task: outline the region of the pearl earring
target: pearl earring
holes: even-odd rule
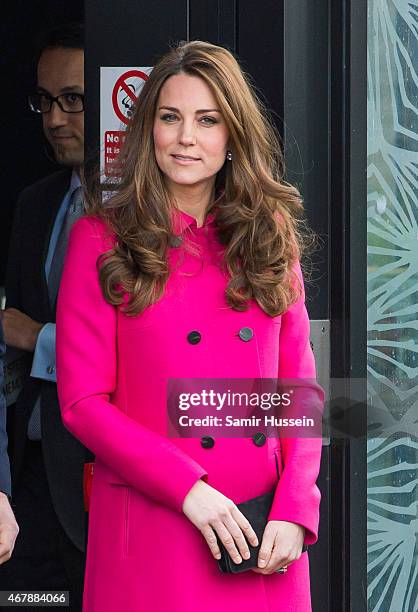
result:
[[[229,161],[232,161],[232,153],[231,151],[227,151],[226,159]]]

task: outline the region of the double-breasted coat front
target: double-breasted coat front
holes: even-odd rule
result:
[[[167,438],[166,390],[168,378],[315,378],[315,364],[309,341],[309,323],[303,296],[281,316],[269,317],[253,302],[244,313],[231,309],[224,300],[227,278],[221,266],[222,248],[217,240],[215,218],[209,215],[201,228],[189,214],[175,212],[175,229],[180,238],[169,252],[170,276],[161,300],[133,318],[105,301],[99,283],[97,257],[111,248],[114,240],[103,222],[90,216],[77,221],[71,234],[59,296],[57,322],[57,365],[58,387],[62,417],[67,428],[96,455],[91,502],[83,612],[214,612],[307,612],[311,610],[308,551],[290,565],[286,574],[263,575],[248,571],[237,575],[221,574],[201,533],[182,512],[183,499],[200,477],[238,504],[277,487],[269,519],[292,521],[305,527],[305,545],[317,541],[320,497],[316,482],[320,466],[321,438],[268,438],[260,447],[250,438],[217,438],[211,448],[203,448],[200,438]],[[243,341],[238,332],[244,327],[252,329],[252,337]],[[280,457],[284,465],[278,482],[276,472],[276,457]],[[199,331],[200,342],[191,343],[188,338],[190,331]]]

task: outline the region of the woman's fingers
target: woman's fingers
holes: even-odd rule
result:
[[[264,574],[271,574],[279,569],[292,563],[300,558],[302,549],[305,531],[304,527],[296,523],[287,521],[273,520],[268,522],[263,535],[263,539],[259,554],[258,568],[253,571]]]
[[[226,527],[222,521],[218,520],[211,525],[218,535],[226,550],[234,562],[238,564],[242,562],[242,558],[236,546],[234,538]]]
[[[221,555],[216,536],[211,526],[207,525],[201,528],[201,532],[205,539],[214,558],[218,561],[221,557]]]
[[[232,505],[222,518],[223,525],[226,531],[220,525],[221,533],[218,531],[218,525],[213,525],[222,541],[227,549],[232,559],[237,563],[241,562],[241,559],[250,559],[250,552],[248,542],[253,546],[258,546],[258,538],[251,525],[247,519],[235,505]],[[230,549],[236,554],[235,558],[223,541],[221,532],[227,539]],[[231,535],[235,546],[231,543],[230,537]]]
[[[287,566],[294,560],[293,557],[287,555],[282,552],[279,547],[274,545],[269,554],[267,549],[260,550],[261,556],[259,555],[258,563],[258,567],[253,569],[256,573],[260,573],[266,575],[271,574],[275,572],[280,568]]]
[[[254,546],[258,546],[258,540],[254,531],[249,522],[236,506],[233,506],[222,513],[217,519],[210,522],[203,533],[213,555],[217,558],[216,554],[220,553],[218,545],[213,543],[213,536],[216,540],[215,531],[230,556],[235,563],[241,563],[242,559],[250,559],[250,552],[247,540]]]
[[[222,520],[218,519],[202,527],[201,531],[209,547],[211,552],[215,559],[219,559],[221,555],[216,535],[216,533],[223,544],[226,550],[235,563],[241,563],[242,558],[247,559],[250,557],[249,549],[243,533],[239,527],[231,517],[226,517]]]
[[[243,559],[250,559],[250,553],[248,545],[243,532],[240,527],[234,519],[230,515],[224,518],[224,524],[226,528],[233,538],[238,551]]]
[[[273,531],[266,528],[264,532],[261,546],[259,551],[258,560],[258,568],[262,569],[266,568],[270,560],[274,545],[275,535]]]
[[[265,567],[265,572],[269,574],[277,571],[281,567],[289,565],[292,560],[295,560],[290,555],[285,552],[277,545],[277,541],[274,546],[268,563]]]
[[[190,490],[183,503],[183,511],[192,523],[199,529],[206,540],[212,554],[216,559],[220,559],[220,551],[216,536],[217,535],[228,553],[235,563],[240,563],[244,559],[249,558],[249,545],[258,546],[257,537],[249,522],[236,506],[233,501],[200,479]],[[268,522],[264,532],[258,558],[258,568],[254,568],[255,572],[264,574],[271,573],[300,557],[305,531],[304,527],[299,524],[287,521],[273,520]]]
[[[258,545],[257,537],[249,522],[236,506],[233,501],[200,479],[195,483],[186,496],[183,505],[183,512],[200,531],[205,538],[214,557],[219,558],[219,546],[216,540],[216,533],[230,556],[236,563],[240,563],[242,558],[247,559],[251,556],[247,541],[254,546]]]
[[[258,540],[257,536],[250,523],[242,513],[236,506],[232,506],[231,513],[237,524],[241,530],[249,544],[253,546],[258,546]]]

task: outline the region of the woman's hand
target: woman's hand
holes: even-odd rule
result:
[[[271,574],[275,572],[280,568],[287,565],[300,558],[305,535],[305,528],[297,523],[279,520],[273,520],[268,522],[264,532],[258,559],[258,568],[253,569],[254,572],[264,574]]]
[[[219,560],[221,556],[216,537],[216,533],[235,563],[241,563],[242,558],[248,559],[250,555],[247,541],[254,546],[258,545],[257,537],[249,522],[232,501],[214,488],[200,479],[194,485],[185,498],[183,504],[183,512],[187,517],[201,532],[205,539],[214,558]]]

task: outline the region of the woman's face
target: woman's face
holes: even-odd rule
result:
[[[179,185],[186,186],[198,186],[212,188],[218,171],[222,168],[226,157],[228,138],[228,130],[215,98],[207,84],[199,77],[179,73],[167,79],[161,89],[157,105],[153,131],[155,154],[158,165],[165,176],[169,190]]]

